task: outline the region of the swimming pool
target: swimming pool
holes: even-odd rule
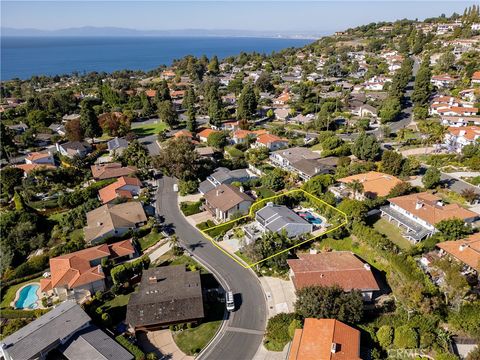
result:
[[[15,308],[20,309],[34,309],[38,307],[37,301],[39,300],[37,293],[39,286],[38,284],[29,284],[22,288],[19,294],[19,298],[15,303]]]
[[[314,215],[307,211],[303,211],[305,212],[299,212],[298,215],[306,220],[310,223],[316,225],[321,225],[322,223],[322,219],[318,217],[314,216]]]

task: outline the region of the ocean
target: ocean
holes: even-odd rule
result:
[[[200,56],[204,54],[209,57],[217,55],[219,59],[244,52],[256,52],[269,54],[273,51],[277,51],[290,47],[300,47],[312,42],[314,40],[302,39],[230,37],[231,38],[213,37],[1,37],[1,80],[7,80],[15,78],[26,79],[34,75],[57,75],[66,74],[76,71],[81,73],[95,71],[101,71],[110,72],[124,69],[149,71],[163,64],[168,65],[174,60],[189,55]]]

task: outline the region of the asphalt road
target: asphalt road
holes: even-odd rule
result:
[[[252,271],[242,267],[211,244],[209,240],[205,239],[200,232],[186,221],[178,206],[177,195],[173,190],[175,180],[166,176],[159,180],[159,186],[157,192],[157,214],[163,218],[165,223],[173,227],[181,243],[192,256],[212,272],[224,289],[233,291],[237,310],[229,314],[228,318],[218,337],[214,341],[201,355],[200,359],[223,360],[247,360],[253,358],[261,343],[266,325],[266,316],[267,312],[265,296],[258,279]]]

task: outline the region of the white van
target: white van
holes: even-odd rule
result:
[[[235,306],[233,293],[232,291],[228,291],[226,294],[226,309],[230,312],[231,312],[235,310]]]

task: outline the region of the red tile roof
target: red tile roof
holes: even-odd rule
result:
[[[136,172],[137,168],[133,166],[128,166],[124,167],[119,163],[109,163],[105,164],[93,165],[91,167],[92,175],[94,179],[101,179],[101,180],[105,179],[116,178],[122,176],[127,176],[132,174]]]
[[[278,136],[271,134],[267,134],[262,134],[257,137],[257,142],[261,143],[265,145],[266,145],[277,142],[288,142],[288,139],[278,137]]]
[[[128,185],[141,187],[141,182],[137,178],[131,177],[125,177],[123,176],[119,178],[118,177],[117,181],[99,190],[99,196],[102,201],[103,205],[113,200],[118,197],[133,198],[133,194],[128,190],[122,188]]]
[[[120,242],[108,245],[104,244],[57,257],[50,259],[50,269],[51,279],[41,279],[40,285],[41,291],[47,291],[59,286],[65,286],[70,289],[106,278],[99,265],[91,266],[91,262],[106,257],[114,258],[134,254],[135,252],[130,240],[125,240]]]
[[[303,329],[296,329],[288,356],[288,360],[361,360],[360,355],[360,332],[357,330],[335,319],[320,319],[306,318],[304,324]]]
[[[212,133],[216,133],[219,132],[219,131],[211,129],[205,129],[201,131],[196,135],[200,138],[207,138],[208,140],[208,136],[212,134]]]
[[[47,169],[56,169],[56,167],[55,165],[47,164],[38,164],[35,163],[31,164],[24,164],[16,165],[14,166],[24,171],[24,173],[29,174],[31,171],[42,168]]]
[[[456,137],[462,136],[466,139],[470,141],[473,141],[480,136],[480,127],[476,126],[465,126],[461,127],[450,127],[449,126],[448,131],[451,135],[458,136]]]
[[[340,251],[336,252],[331,252],[315,254],[297,254],[298,259],[286,260],[293,273],[292,279],[296,289],[300,289],[309,286],[329,286],[338,285],[345,291],[357,290],[366,291],[375,291],[380,289],[368,264],[364,263],[352,253],[347,251]]]
[[[354,175],[337,180],[342,183],[350,183],[354,181],[358,181],[363,184],[365,194],[370,193],[380,197],[388,195],[393,188],[397,185],[402,183],[402,181],[394,176],[386,174],[379,172],[372,171],[370,172]]]
[[[193,138],[193,134],[189,131],[184,129],[185,130],[181,130],[175,133],[174,136],[176,138],[182,137]]]
[[[475,270],[480,271],[480,233],[476,233],[464,239],[453,241],[447,241],[437,244],[437,246],[446,252],[460,261],[466,264]]]
[[[480,80],[480,71],[475,71],[477,72],[474,72],[472,76],[472,80]]]

